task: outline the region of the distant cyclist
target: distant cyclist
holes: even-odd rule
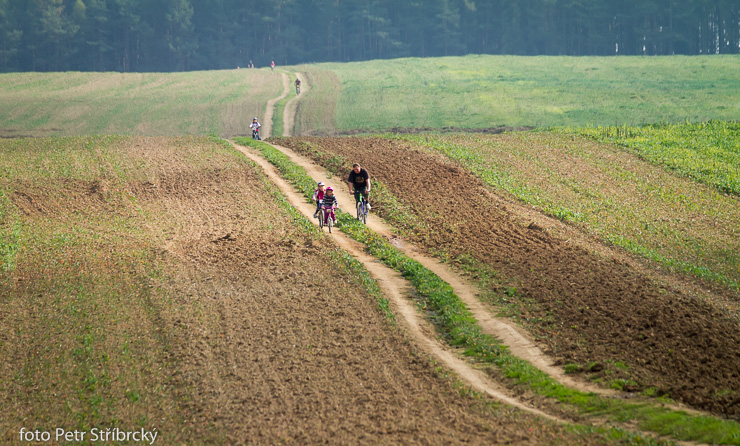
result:
[[[358,163],[354,163],[353,168],[349,175],[348,179],[349,189],[350,193],[354,194],[357,203],[360,199],[360,195],[362,195],[367,203],[368,211],[371,207],[368,198],[371,187],[370,176],[366,169],[362,168]]]
[[[296,78],[295,82],[296,94],[300,94],[300,90],[301,82],[299,78]]]
[[[253,139],[259,140],[261,139],[259,133],[260,127],[261,129],[261,125],[258,121],[257,117],[254,117],[252,122],[250,126],[250,128],[252,131],[252,135]]]

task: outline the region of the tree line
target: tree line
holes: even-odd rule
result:
[[[0,0],[0,71],[175,71],[267,66],[272,61],[281,64],[477,54],[540,55],[605,55],[740,54],[740,3],[736,0],[257,0]]]

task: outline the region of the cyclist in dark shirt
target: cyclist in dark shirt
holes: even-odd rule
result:
[[[350,193],[354,194],[356,201],[358,203],[360,194],[364,197],[366,202],[368,202],[368,211],[371,207],[368,201],[368,194],[371,189],[371,185],[369,173],[357,163],[353,163],[353,169],[350,173],[348,179]]]

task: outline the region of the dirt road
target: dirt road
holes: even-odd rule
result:
[[[510,289],[519,305],[520,317],[537,338],[540,347],[566,364],[577,364],[593,378],[621,385],[633,394],[650,388],[698,409],[732,417],[740,414],[740,402],[734,389],[740,388],[740,331],[737,320],[705,300],[689,295],[665,282],[659,283],[648,274],[610,256],[597,255],[569,241],[552,235],[536,225],[527,225],[512,212],[516,207],[497,197],[472,174],[442,157],[416,150],[399,141],[369,138],[279,138],[271,141],[319,159],[326,158],[356,161],[366,167],[376,179],[383,182],[412,215],[414,226],[407,228],[414,243],[431,252],[441,252],[453,259],[469,257],[496,272],[503,282],[492,282],[487,290],[491,294],[506,297],[504,291]],[[446,209],[455,209],[459,219],[446,218]],[[418,181],[419,172],[436,181]],[[462,193],[465,200],[456,199]],[[374,210],[382,213],[382,206]]]
[[[396,272],[380,263],[373,257],[364,252],[364,247],[359,243],[346,236],[339,231],[334,231],[332,238],[338,246],[360,261],[379,283],[384,293],[389,299],[395,312],[402,315],[402,320],[413,337],[415,343],[456,373],[475,390],[485,393],[498,400],[518,408],[552,420],[558,420],[557,418],[525,404],[511,396],[500,386],[493,381],[484,373],[473,368],[457,356],[436,339],[433,327],[420,316],[409,296],[410,284]],[[234,144],[235,148],[243,153],[262,168],[272,182],[276,184],[291,204],[310,220],[316,207],[309,203],[284,180],[272,165],[255,152],[246,147]],[[349,194],[343,193],[336,187],[338,196],[343,202],[348,203]],[[370,227],[380,228],[379,222]]]
[[[450,285],[458,296],[463,300],[484,332],[498,338],[516,356],[527,361],[565,385],[586,392],[592,392],[604,395],[616,395],[615,391],[597,386],[580,379],[576,379],[565,374],[564,369],[555,365],[556,359],[545,354],[533,342],[530,335],[509,321],[492,315],[490,309],[484,307],[477,297],[478,290],[448,266],[431,257],[422,253],[411,244],[406,242],[396,234],[379,217],[373,216],[368,219],[368,228],[383,236],[404,253],[433,272]],[[291,161],[300,166],[316,181],[324,181],[333,186],[338,198],[346,211],[353,207],[354,197],[349,193],[347,184],[340,178],[329,179],[332,175],[312,160],[296,153],[288,148],[273,144],[273,146],[289,157]],[[290,100],[284,111],[284,124],[283,136],[291,136],[299,96]],[[297,77],[302,80],[302,94],[307,94],[310,88],[301,74],[297,73]],[[362,262],[367,267],[376,262],[372,258]]]

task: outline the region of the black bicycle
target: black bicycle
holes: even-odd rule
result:
[[[258,128],[252,130],[252,138],[255,140],[261,140],[259,130]]]

